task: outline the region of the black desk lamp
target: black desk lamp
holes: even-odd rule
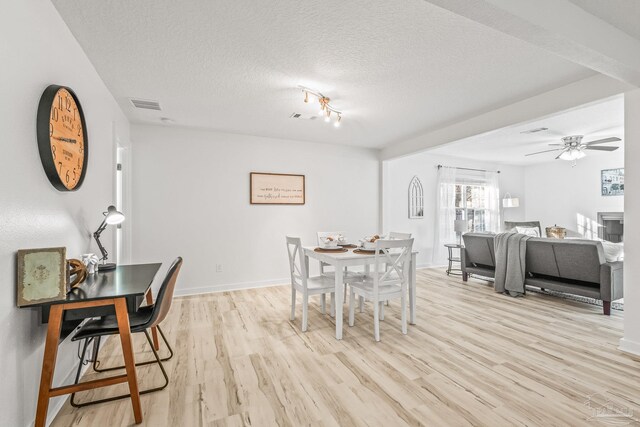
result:
[[[107,212],[102,212],[105,218],[99,227],[93,235],[101,252],[102,256],[100,260],[104,263],[98,265],[98,270],[100,271],[116,269],[116,263],[107,263],[108,253],[101,243],[99,238],[101,234],[106,228],[109,225],[114,225],[122,223],[125,219],[125,215],[118,211],[115,206],[112,205],[108,207]]]

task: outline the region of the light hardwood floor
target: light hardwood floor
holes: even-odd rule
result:
[[[631,418],[612,420],[640,426],[640,361],[616,350],[622,332],[622,313],[612,309],[612,317],[603,316],[599,307],[532,293],[518,299],[496,294],[487,282],[471,279],[466,285],[458,278],[449,278],[439,269],[418,270],[417,326],[410,326],[406,337],[400,333],[398,302],[387,307],[385,320],[381,324],[381,343],[374,342],[371,306],[357,316],[354,328],[346,326],[343,341],[334,340],[334,319],[320,313],[319,297],[312,300],[307,334],[300,331],[300,309],[295,323],[289,321],[290,288],[286,286],[177,298],[163,327],[176,351],[175,358],[166,364],[172,383],[166,390],[141,397],[145,426],[367,426],[433,426],[504,425],[549,426],[604,425],[612,419],[591,419],[603,405],[633,414]],[[81,409],[73,409],[67,402],[52,426],[121,426],[134,424],[130,401],[125,400]],[[138,368],[142,388],[162,381],[157,367]],[[105,363],[121,363],[118,340],[110,340],[104,349]],[[137,360],[152,356],[142,335],[136,337]],[[120,386],[79,395],[80,399],[100,397],[123,390]]]

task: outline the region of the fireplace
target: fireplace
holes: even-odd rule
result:
[[[599,212],[597,215],[597,221],[599,225],[598,230],[598,237],[611,242],[622,242],[624,233],[624,212]]]

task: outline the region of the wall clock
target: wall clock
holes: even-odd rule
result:
[[[39,152],[42,164],[46,174],[52,185],[60,191],[73,191],[79,189],[85,177],[88,160],[88,143],[85,119],[79,100],[73,91],[67,87],[56,85],[51,85],[46,88],[41,97],[37,114],[37,139]]]

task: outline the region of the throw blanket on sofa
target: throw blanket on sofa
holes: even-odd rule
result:
[[[495,278],[494,287],[496,292],[507,293],[513,297],[524,295],[525,291],[524,281],[525,277],[526,241],[531,237],[523,234],[513,233],[503,233],[497,234],[495,238]]]

